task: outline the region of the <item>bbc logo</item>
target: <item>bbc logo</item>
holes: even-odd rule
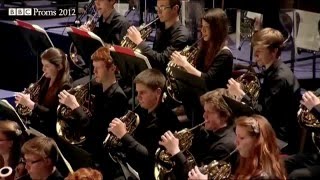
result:
[[[32,14],[32,9],[30,8],[9,8],[8,11],[8,15],[11,16],[31,16]]]

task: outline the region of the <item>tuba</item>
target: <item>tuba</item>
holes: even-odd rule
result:
[[[253,107],[258,104],[258,100],[260,91],[260,82],[256,72],[255,71],[253,67],[257,65],[254,63],[248,67],[248,68],[247,72],[246,72],[237,78],[236,81],[240,83],[241,84],[241,88],[251,99],[250,106]]]
[[[184,70],[186,70],[182,67],[175,64],[172,60],[168,62],[166,70],[167,79],[166,84],[166,88],[169,95],[173,100],[179,103],[183,103],[182,102],[179,97],[179,89],[174,76],[173,77],[172,69],[173,67],[176,68]],[[197,65],[196,64],[196,55],[198,54],[199,50],[200,49],[196,46],[201,39],[202,41],[202,37],[195,42],[195,43],[190,46],[187,46],[182,50],[181,55],[185,56],[187,57],[187,61],[193,66]]]
[[[179,138],[179,147],[181,151],[182,152],[183,152],[187,159],[187,164],[189,168],[189,169],[193,168],[196,164],[195,160],[193,156],[188,150],[191,146],[194,135],[193,135],[192,131],[202,126],[205,122],[203,122],[194,127],[190,129],[184,128],[186,129],[183,129],[178,132],[174,133],[174,135],[178,140]],[[175,164],[171,159],[171,155],[169,153],[162,149],[158,148],[155,154],[156,158],[155,171],[154,171],[156,179],[161,179],[161,177],[164,177],[167,173],[171,172]]]
[[[140,119],[138,114],[134,113],[134,112],[129,110],[128,113],[120,118],[121,121],[126,124],[126,127],[129,134],[133,134],[133,133],[139,124],[140,123]],[[103,143],[104,146],[109,149],[113,149],[120,146],[121,144],[118,138],[112,134],[110,133],[109,132],[105,139]]]
[[[139,28],[138,26],[138,29],[141,35],[142,40],[146,40],[149,37],[153,30],[151,26],[152,24],[156,22],[159,18],[155,18],[154,20],[149,23],[145,25],[146,24],[142,24]],[[134,42],[133,42],[126,36],[124,36],[123,39],[120,44],[121,44],[122,47],[126,47],[131,49],[136,50],[137,46]]]
[[[31,85],[22,92],[24,94],[30,94],[30,99],[35,102],[38,102],[40,87],[40,81],[41,83],[45,76],[44,75],[44,73],[39,80],[35,83],[29,84]],[[26,106],[19,104],[18,104],[16,108],[19,115],[24,116],[31,116],[32,112],[33,111]]]
[[[237,151],[237,149],[236,149],[233,151],[226,157],[222,160],[218,161],[216,160],[212,161],[209,165],[201,166],[199,169],[199,171],[203,174],[208,174],[208,179],[211,180],[222,180],[231,179],[231,164],[226,162],[225,159],[229,158],[231,155]]]
[[[57,109],[57,113],[58,121],[57,119],[56,129],[58,136],[70,143],[73,144],[77,145],[83,143],[86,139],[85,134],[76,124],[72,125],[72,122],[76,118],[72,116],[71,112],[72,110],[66,106],[60,103]],[[78,102],[81,107],[90,119],[92,117],[93,109],[94,109],[93,104],[94,95],[90,94],[89,90],[89,86],[91,82],[90,80],[87,84],[83,85],[79,85],[67,91],[69,92],[69,93],[74,95]]]
[[[318,151],[320,152],[320,123],[318,119],[303,105],[301,103],[298,113],[298,121],[301,126],[307,129],[312,131],[312,140]],[[316,92],[312,92],[319,98],[320,98],[320,93]]]

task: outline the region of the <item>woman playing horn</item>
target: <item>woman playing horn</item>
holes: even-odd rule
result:
[[[228,34],[228,20],[227,16],[223,10],[218,8],[216,8],[208,11],[202,18],[202,24],[201,31],[203,39],[202,39],[199,52],[197,57],[195,61],[195,68],[191,63],[187,61],[187,57],[182,55],[176,51],[171,55],[171,59],[178,65],[184,68],[190,73],[196,76],[203,77],[206,81],[207,86],[208,90],[212,90],[217,88],[221,88],[225,87],[228,80],[232,74],[233,60],[233,56],[230,50],[226,45],[227,38]]]
[[[34,94],[30,95],[30,94],[17,93],[15,99],[15,104],[20,104],[27,107],[32,110],[32,114],[31,121],[32,127],[42,132],[48,136],[52,137],[56,135],[55,127],[57,116],[56,112],[58,104],[59,104],[57,95],[61,91],[65,89],[70,89],[71,85],[70,84],[71,78],[69,72],[69,66],[66,54],[61,50],[57,48],[52,47],[45,50],[41,55],[41,62],[43,66],[42,69],[44,73],[43,78],[36,84],[41,87],[39,87],[39,91]],[[36,99],[29,98],[31,97],[29,96],[36,97]]]
[[[283,162],[280,157],[280,150],[278,146],[277,146],[275,133],[267,119],[262,116],[258,115],[254,115],[250,116],[244,116],[237,118],[235,122],[236,128],[236,138],[237,148],[239,152],[240,156],[238,167],[236,168],[235,175],[234,179],[286,179],[286,173]],[[189,179],[208,179],[207,175],[204,175],[200,172],[198,167],[196,167],[189,172]]]

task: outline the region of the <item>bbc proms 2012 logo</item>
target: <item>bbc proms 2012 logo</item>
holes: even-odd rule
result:
[[[63,9],[47,10],[43,10],[36,8],[8,8],[8,15],[11,16],[64,16],[64,17],[68,16],[72,16],[76,15],[74,7],[73,9]]]

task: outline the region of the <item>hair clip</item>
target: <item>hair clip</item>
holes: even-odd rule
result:
[[[260,128],[258,122],[255,118],[252,118],[252,122],[251,126],[255,134],[259,134],[260,132]]]

